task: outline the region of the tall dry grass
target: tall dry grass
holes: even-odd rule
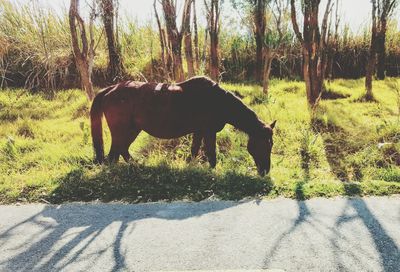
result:
[[[5,0],[0,0],[0,88],[9,87],[22,87],[30,89],[43,89],[48,90],[63,88],[79,87],[79,78],[75,68],[70,42],[69,24],[67,14],[59,15],[52,10],[44,9],[34,5],[34,0],[23,6]],[[125,66],[131,77],[138,80],[159,81],[164,80],[160,56],[160,46],[155,22],[150,18],[145,22],[138,22],[131,18],[120,18],[118,25],[118,37]],[[220,37],[220,51],[221,57],[220,70],[224,81],[253,81],[255,72],[255,43],[254,38],[250,31],[234,32],[227,23],[222,26]],[[333,75],[337,78],[349,78],[356,79],[364,76],[366,60],[368,55],[370,34],[367,28],[362,34],[354,34],[346,26],[340,35],[339,46],[334,58]],[[273,62],[271,73],[272,77],[297,79],[302,78],[302,64],[300,47],[294,38],[284,49],[284,55]],[[387,75],[395,77],[400,75],[400,32],[395,21],[389,23],[387,39]],[[103,86],[108,59],[105,37],[102,33],[102,23],[100,17],[95,21],[95,37],[98,42],[93,73],[93,82],[98,86]],[[205,38],[205,29],[200,25],[199,30],[199,47],[202,60],[198,74],[207,74],[208,48],[204,46]]]
[[[68,22],[66,17],[58,17],[50,10],[46,10],[32,5],[16,6],[5,0],[0,0],[0,43],[1,47],[0,52],[0,69],[2,77],[2,87],[9,85],[35,89],[41,87],[49,89],[53,89],[64,84],[68,77],[73,61],[70,48],[70,40]]]

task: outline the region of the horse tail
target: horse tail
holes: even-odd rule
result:
[[[97,94],[93,100],[90,112],[91,130],[93,145],[95,153],[95,163],[102,163],[104,159],[104,148],[102,132],[102,120],[103,110],[102,105],[104,95],[108,93],[111,88],[106,88]]]

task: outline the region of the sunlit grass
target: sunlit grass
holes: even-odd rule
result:
[[[224,88],[236,92],[266,123],[277,119],[270,177],[258,178],[252,159],[246,150],[247,136],[228,125],[218,135],[218,163],[215,170],[211,170],[201,157],[188,164],[186,160],[190,152],[191,136],[173,140],[157,140],[143,132],[129,149],[135,161],[129,164],[121,161],[113,166],[99,166],[92,163],[93,154],[91,143],[88,116],[89,105],[83,93],[78,90],[59,91],[51,97],[38,93],[32,94],[24,90],[5,90],[0,92],[0,201],[6,203],[21,201],[48,201],[53,202],[100,199],[104,201],[121,200],[136,202],[185,199],[198,200],[214,197],[225,199],[238,199],[249,196],[310,198],[318,196],[355,195],[383,195],[400,193],[400,120],[396,94],[390,83],[393,79],[374,83],[375,96],[378,102],[368,103],[357,102],[364,92],[362,80],[337,80],[327,84],[327,89],[332,93],[342,94],[344,98],[321,101],[317,110],[311,113],[307,107],[303,82],[272,80],[269,96],[263,94],[260,86],[229,84],[221,84]],[[105,149],[109,149],[111,139],[108,130],[104,129]]]

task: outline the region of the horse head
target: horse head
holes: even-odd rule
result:
[[[252,156],[258,169],[258,173],[263,176],[269,173],[271,164],[271,154],[273,143],[273,130],[275,126],[276,122],[275,120],[271,125],[265,125],[262,130],[262,132],[256,135],[250,135],[247,147],[248,151]]]

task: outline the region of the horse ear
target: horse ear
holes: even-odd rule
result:
[[[273,121],[270,125],[271,129],[275,129],[274,128],[276,124],[277,120]]]

